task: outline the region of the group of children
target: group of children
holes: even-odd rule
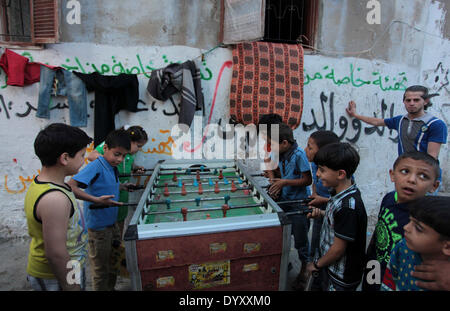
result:
[[[349,143],[341,143],[335,133],[328,131],[318,131],[311,134],[304,151],[295,141],[292,129],[276,114],[263,115],[258,124],[270,125],[267,130],[260,133],[264,137],[272,155],[279,154],[278,169],[264,171],[270,182],[268,193],[276,202],[308,199],[309,213],[289,213],[295,245],[301,264],[301,270],[293,285],[296,290],[304,290],[307,279],[316,274],[312,289],[321,290],[354,291],[362,285],[363,290],[385,290],[450,289],[449,261],[450,257],[450,197],[428,196],[437,190],[441,173],[437,157],[442,140],[431,138],[436,132],[430,122],[413,145],[428,143],[429,152],[410,147],[411,136],[408,128],[404,129],[403,119],[413,123],[418,112],[422,112],[427,102],[427,93],[415,89],[405,91],[404,102],[409,115],[398,121],[399,140],[403,148],[389,173],[396,189],[383,197],[374,234],[366,250],[367,224],[366,209],[354,177],[360,158],[358,152]],[[112,131],[89,157],[90,162],[80,172],[87,146],[93,140],[80,129],[62,124],[51,124],[38,134],[35,141],[35,151],[42,163],[42,170],[29,187],[25,200],[25,210],[31,242],[27,268],[28,280],[35,290],[77,290],[85,288],[85,265],[87,248],[94,290],[114,290],[118,272],[114,250],[119,247],[128,210],[120,205],[128,200],[128,194],[133,188],[128,179],[120,179],[119,174],[129,174],[136,170],[142,172],[143,168],[134,165],[134,155],[148,140],[147,134],[139,125]],[[285,212],[299,211],[299,204],[279,204]],[[364,119],[355,113],[355,103],[351,102],[347,111],[352,116]],[[85,200],[84,213],[78,209],[76,199]],[[389,124],[390,119],[382,121],[367,120],[379,126]],[[90,209],[91,204],[111,206],[103,209]],[[311,219],[313,219],[312,239],[307,238]],[[277,125],[278,135],[272,132],[272,125]],[[64,180],[67,176],[73,176],[67,184]],[[430,138],[425,131],[432,127]]]
[[[86,288],[85,267],[87,252],[91,270],[93,290],[114,290],[120,266],[116,264],[121,254],[117,251],[121,244],[124,221],[128,214],[127,206],[120,206],[128,201],[128,191],[132,191],[134,184],[128,182],[128,177],[119,177],[119,175],[130,175],[132,171],[142,171],[142,167],[134,166],[134,155],[149,139],[144,129],[139,126],[126,127],[110,132],[103,143],[87,157],[91,162],[78,172],[83,163],[87,146],[93,140],[81,130],[68,125],[55,123],[48,126],[37,135],[35,142],[35,152],[42,164],[42,170],[29,187],[25,199],[25,210],[31,241],[27,269],[28,279],[34,290],[78,290]],[[78,209],[76,198],[85,201],[83,213]],[[91,204],[110,206],[102,209],[90,209]],[[66,184],[66,176],[73,176]]]
[[[399,132],[399,156],[389,173],[396,190],[384,195],[373,236],[366,250],[367,220],[365,206],[353,175],[359,164],[359,153],[349,144],[340,142],[336,134],[329,131],[318,131],[311,134],[303,151],[295,142],[292,131],[277,114],[262,115],[259,124],[270,125],[263,134],[271,153],[279,153],[278,177],[275,169],[264,173],[271,183],[268,192],[277,201],[312,199],[308,204],[312,211],[306,216],[299,214],[291,217],[292,232],[301,263],[301,270],[292,286],[298,290],[303,290],[309,277],[317,274],[311,290],[344,291],[354,291],[362,284],[362,290],[397,290],[450,289],[449,259],[450,198],[435,196],[442,179],[438,158],[441,145],[446,143],[447,129],[443,121],[424,112],[431,104],[428,89],[422,86],[413,86],[406,89],[403,100],[407,114],[387,119],[367,117],[356,114],[356,104],[351,100],[347,109],[349,115],[376,126],[386,126]],[[314,218],[310,247],[308,243],[309,222],[307,218]],[[271,129],[273,124],[278,125],[278,140],[272,138]],[[280,208],[289,213],[300,206],[288,206],[281,204]],[[312,184],[312,195],[307,187]],[[425,210],[425,205],[434,207]]]

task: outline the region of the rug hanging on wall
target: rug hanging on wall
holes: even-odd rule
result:
[[[279,114],[285,122],[293,129],[297,128],[300,124],[303,107],[303,47],[298,45],[264,42],[253,42],[251,43],[243,43],[235,45],[233,49],[233,71],[230,92],[230,116],[233,121],[245,125],[253,123],[257,125],[260,116],[264,114],[273,113]]]

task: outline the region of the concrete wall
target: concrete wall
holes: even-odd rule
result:
[[[165,11],[154,1],[135,1],[129,5],[111,5],[109,1],[80,1],[82,5],[82,25],[62,25],[62,43],[48,46],[41,51],[15,50],[33,60],[62,66],[70,70],[90,72],[97,70],[107,75],[118,73],[122,70],[139,74],[140,100],[138,113],[119,112],[115,125],[140,124],[147,130],[150,140],[136,158],[137,164],[151,167],[158,159],[169,159],[174,147],[170,130],[179,120],[170,101],[163,103],[155,100],[145,91],[151,69],[164,67],[170,63],[194,59],[201,70],[206,106],[206,118],[198,117],[203,128],[211,114],[211,123],[223,123],[229,119],[228,95],[231,78],[231,49],[219,48],[206,55],[204,62],[197,56],[216,45],[218,8],[215,1],[194,1],[184,1],[197,19],[178,19],[185,13],[172,1],[164,2]],[[445,38],[447,9],[438,1],[427,3],[422,12],[427,17],[420,21],[420,32],[402,23],[406,33],[418,32],[426,43],[415,55],[412,51],[418,46],[410,46],[408,38],[397,37],[396,41],[369,57],[306,53],[304,65],[305,82],[304,89],[304,106],[301,126],[294,133],[300,146],[305,146],[308,136],[314,131],[320,129],[334,130],[342,140],[352,142],[361,154],[361,163],[356,173],[356,178],[373,225],[382,196],[394,188],[388,177],[388,171],[396,157],[397,147],[393,140],[397,134],[386,129],[373,127],[351,120],[344,111],[350,98],[358,102],[358,111],[366,115],[389,116],[405,113],[402,102],[403,88],[412,84],[423,83],[442,95],[436,98],[430,112],[443,119],[450,127],[449,40]],[[69,122],[69,111],[64,98],[54,99],[50,120],[35,118],[39,83],[22,88],[6,86],[4,73],[0,70],[0,141],[3,151],[0,155],[0,198],[2,205],[0,212],[0,238],[26,235],[26,224],[23,212],[23,200],[28,186],[41,167],[33,149],[33,142],[38,131],[51,122]],[[321,46],[330,49],[360,50],[364,48],[348,34],[349,26],[339,24],[340,18],[331,19],[338,14],[356,19],[362,13],[360,27],[365,25],[365,10],[344,14],[340,7],[349,7],[350,3],[324,0],[320,36],[325,36],[325,30],[343,38],[340,46],[331,44],[334,37],[329,34],[320,39]],[[444,172],[444,191],[450,191],[449,154],[447,145],[441,149],[440,159]],[[83,128],[88,134],[93,135],[93,122],[90,116],[87,128]],[[167,36],[162,28],[177,29],[176,36]],[[203,19],[210,20],[210,27],[202,27]],[[132,32],[133,25],[137,25],[141,22],[140,31]],[[155,13],[149,18],[144,9]],[[401,19],[397,15],[400,8],[394,12],[395,19]],[[85,5],[95,11],[85,11]],[[94,115],[91,106],[88,114]],[[397,56],[396,49],[400,49],[401,54]],[[146,31],[153,24],[153,31]],[[90,93],[89,102],[95,97]],[[330,11],[334,2],[334,13]],[[165,14],[173,17],[164,19]],[[374,40],[366,40],[369,45]]]

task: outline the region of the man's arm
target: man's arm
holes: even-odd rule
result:
[[[427,148],[427,153],[434,157],[436,159],[438,159],[439,154],[440,150],[442,144],[440,143],[433,142],[429,142]]]
[[[362,121],[369,124],[376,126],[386,126],[384,119],[372,117],[363,116],[356,113],[356,104],[354,101],[350,101],[346,110],[349,116],[353,117]]]
[[[450,291],[450,261],[438,261],[437,260],[433,261],[425,262],[418,266],[416,266],[414,271],[412,271],[412,276],[419,279],[424,281],[416,281],[417,286],[425,289],[434,290],[439,290]]]
[[[36,215],[42,222],[43,237],[44,241],[45,253],[51,268],[63,290],[80,290],[80,284],[67,284],[67,275],[72,270],[67,268],[67,264],[71,259],[68,253],[66,244],[68,223],[72,207],[71,203],[65,194],[59,191],[53,191],[43,196],[36,207]]]

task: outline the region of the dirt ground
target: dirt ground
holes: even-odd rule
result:
[[[0,291],[30,291],[32,290],[26,279],[26,270],[29,242],[29,238],[17,238],[8,240],[0,239]],[[116,290],[123,291],[131,290],[130,279],[119,277],[116,286]],[[91,285],[89,267],[87,266],[86,272],[87,276],[86,285],[88,291],[93,290]]]

